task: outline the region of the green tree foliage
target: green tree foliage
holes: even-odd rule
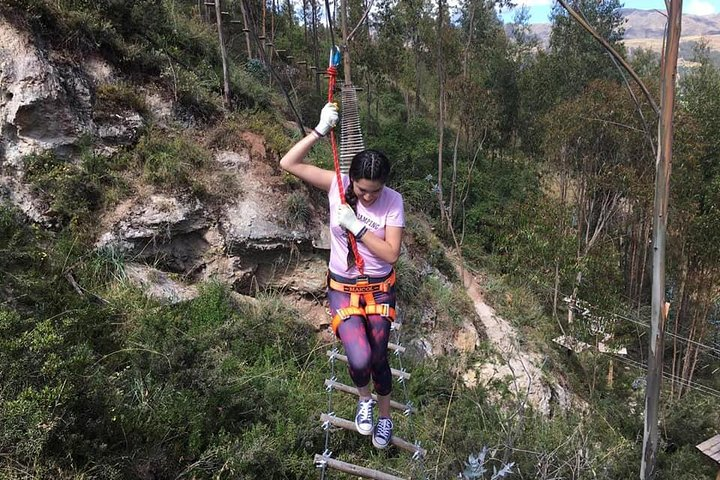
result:
[[[601,45],[576,23],[560,5],[556,3],[552,15],[552,27],[548,53],[539,53],[534,62],[530,63],[522,72],[519,79],[521,94],[520,133],[525,141],[525,150],[531,154],[537,153],[541,138],[545,136],[544,126],[537,121],[556,105],[581,93],[592,80],[617,80],[621,77],[619,71]],[[620,12],[620,2],[616,0],[589,1],[578,0],[568,2],[575,10],[579,11],[592,27],[616,50],[622,52],[623,18]]]

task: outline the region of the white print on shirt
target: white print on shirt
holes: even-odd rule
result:
[[[370,218],[365,216],[361,214],[357,214],[357,218],[366,225],[367,225],[373,230],[377,230],[380,228],[380,224],[376,222]]]

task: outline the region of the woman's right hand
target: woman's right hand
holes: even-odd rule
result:
[[[337,123],[339,118],[338,107],[335,103],[327,103],[323,108],[320,115],[320,119],[318,125],[314,128],[320,135],[325,136]]]

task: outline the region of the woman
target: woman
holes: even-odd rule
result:
[[[393,425],[390,415],[390,395],[392,388],[392,378],[387,356],[387,348],[391,322],[395,316],[395,278],[393,267],[399,256],[404,226],[404,210],[402,197],[399,193],[385,186],[390,168],[387,158],[380,151],[366,150],[357,154],[352,160],[348,176],[343,176],[343,186],[347,204],[341,204],[335,172],[303,163],[308,152],[314,144],[328,133],[338,120],[337,106],[329,103],[323,108],[318,126],[290,149],[279,163],[283,169],[314,186],[328,192],[330,211],[331,250],[329,266],[329,283],[328,298],[333,321],[333,329],[342,342],[347,355],[350,375],[360,393],[355,420],[357,431],[363,435],[372,435],[372,444],[378,448],[386,448],[391,442]],[[379,416],[377,423],[373,424],[373,402],[369,386],[371,377],[376,391]],[[352,233],[356,240],[360,258],[356,258],[350,246],[348,232]],[[364,262],[362,275],[358,267],[359,262]]]

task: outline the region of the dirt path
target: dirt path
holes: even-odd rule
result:
[[[463,380],[468,387],[479,385],[487,387],[489,392],[495,392],[499,389],[489,384],[501,383],[519,399],[526,398],[529,404],[538,411],[546,415],[551,415],[551,401],[554,395],[561,405],[567,402],[567,395],[564,389],[556,383],[551,383],[542,372],[542,358],[536,353],[522,350],[517,339],[517,332],[511,324],[496,314],[495,310],[485,302],[482,290],[475,276],[467,270],[463,270],[463,281],[468,296],[472,299],[476,312],[485,328],[488,339],[496,351],[496,359],[471,365],[463,375]]]

